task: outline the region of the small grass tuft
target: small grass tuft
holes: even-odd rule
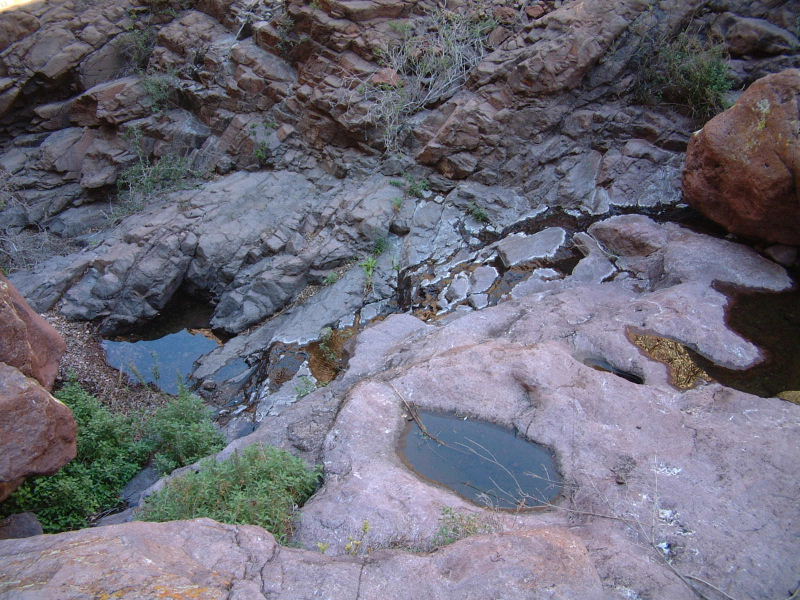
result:
[[[489,223],[490,219],[488,214],[485,209],[479,206],[474,202],[471,202],[467,209],[468,214],[474,218],[477,221],[481,223]]]
[[[432,541],[434,547],[445,546],[470,536],[495,532],[496,526],[478,514],[455,510],[451,507],[443,507],[439,521],[439,528]]]

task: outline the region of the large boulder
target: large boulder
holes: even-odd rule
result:
[[[70,409],[52,396],[35,380],[24,375],[16,368],[0,362],[0,502],[7,497],[29,476],[54,473],[76,456],[76,424]]]
[[[76,425],[70,409],[49,394],[58,371],[60,359],[65,350],[65,344],[58,332],[33,310],[16,289],[4,276],[0,275],[0,502],[12,493],[27,476],[52,473],[75,457],[76,449]]]
[[[800,69],[791,69],[759,79],[745,92],[734,106],[708,122],[703,129],[692,137],[688,149],[683,181],[685,197],[693,206],[734,233],[771,242],[794,245],[800,244],[800,129],[797,122],[800,109]]]
[[[43,318],[34,311],[17,290],[4,276],[0,273],[0,361],[17,368],[24,374],[35,379],[48,390],[52,388],[59,366],[59,362],[66,348],[64,341],[55,329]]]

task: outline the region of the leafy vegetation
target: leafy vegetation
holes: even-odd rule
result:
[[[485,209],[479,206],[475,202],[471,202],[467,209],[468,214],[472,216],[475,220],[481,223],[487,223],[490,221],[489,216]]]
[[[317,385],[310,377],[306,376],[301,376],[298,385],[295,386],[295,390],[298,399],[306,396],[311,393],[317,389]]]
[[[323,285],[329,286],[334,284],[339,281],[340,275],[336,271],[332,271],[326,275],[326,276],[323,280]]]
[[[147,26],[139,28],[133,28],[119,36],[115,42],[121,54],[125,60],[125,65],[122,70],[121,74],[126,75],[133,73],[143,73],[147,68],[150,57],[155,46],[156,34],[154,27]]]
[[[178,79],[175,73],[154,72],[150,72],[142,76],[140,83],[151,102],[153,110],[157,112],[163,111],[175,98],[178,83]]]
[[[383,254],[387,250],[389,246],[389,240],[385,237],[379,237],[374,242],[372,251],[373,255],[378,256]]]
[[[167,473],[181,466],[192,463],[223,448],[225,444],[225,438],[216,428],[212,421],[212,412],[199,397],[182,388],[178,396],[157,410],[146,426],[148,440],[157,450],[153,458],[154,465],[160,473]]]
[[[169,465],[182,466],[223,447],[223,438],[213,427],[207,410],[200,399],[185,391],[177,398],[158,410],[150,422],[142,427],[141,420],[113,413],[73,381],[55,395],[72,409],[78,426],[77,457],[54,475],[30,479],[0,506],[0,517],[19,512],[30,511],[36,514],[46,532],[50,533],[86,527],[94,515],[115,507],[120,503],[119,493],[127,483],[145,464],[153,452],[162,469]]]
[[[638,75],[635,91],[638,100],[645,103],[666,103],[675,105],[685,110],[698,120],[706,120],[725,108],[724,95],[731,90],[732,80],[726,60],[727,56],[724,44],[703,40],[699,34],[686,31],[680,33],[673,40],[648,37],[637,55],[635,68]]]
[[[372,255],[367,257],[358,265],[362,267],[366,277],[365,286],[365,291],[368,292],[372,291],[375,271],[378,263],[376,256]]]
[[[379,57],[381,65],[397,74],[399,81],[396,85],[372,82],[370,78],[356,80],[353,87],[357,95],[370,103],[370,116],[382,129],[382,141],[388,152],[396,149],[405,130],[407,118],[424,108],[446,100],[462,87],[471,71],[485,55],[485,39],[496,25],[495,21],[457,14],[438,7],[426,15],[416,30],[409,22],[398,22],[390,26],[400,38],[389,42]]]
[[[321,475],[319,469],[312,469],[302,460],[283,450],[268,446],[254,445],[224,461],[219,462],[212,458],[202,462],[199,471],[173,479],[159,492],[149,497],[138,517],[144,520],[162,521],[208,517],[224,523],[258,525],[272,532],[280,542],[285,542],[293,531],[293,519],[296,509],[305,502],[315,490]]]
[[[78,426],[77,457],[54,475],[29,480],[0,506],[0,515],[5,516],[18,512],[30,511],[35,513],[42,524],[44,531],[50,533],[86,527],[92,514],[119,504],[119,492],[144,464],[149,456],[150,447],[147,442],[140,440],[132,421],[124,416],[113,414],[96,399],[75,383],[70,383],[55,395],[71,408]]]

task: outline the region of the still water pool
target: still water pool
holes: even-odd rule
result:
[[[424,478],[448,488],[461,496],[482,506],[505,509],[535,508],[551,502],[560,494],[562,483],[552,452],[544,446],[528,441],[511,430],[488,422],[468,419],[454,415],[423,411],[416,411],[425,431],[419,425],[416,420],[410,422],[400,439],[400,454],[409,467]]]

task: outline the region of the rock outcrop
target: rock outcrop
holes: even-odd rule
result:
[[[5,582],[27,582],[24,589],[13,590],[0,583],[0,598],[20,600],[49,597],[71,600],[115,595],[132,599],[167,597],[207,600],[227,598],[253,600],[277,597],[300,600],[314,595],[327,598],[386,598],[416,600],[443,598],[479,599],[497,597],[524,600],[558,597],[598,600],[604,597],[598,575],[589,562],[585,547],[568,532],[545,528],[501,536],[487,536],[451,546],[430,557],[395,551],[377,551],[369,557],[326,557],[318,552],[280,547],[269,533],[257,527],[225,525],[206,519],[165,523],[132,523],[22,540],[0,541],[0,572]],[[109,577],[110,556],[118,566]],[[45,553],[53,557],[49,561],[36,560]]]
[[[794,69],[762,78],[749,87],[734,106],[711,120],[693,136],[689,145],[683,179],[685,197],[696,208],[734,233],[775,243],[800,245],[800,130],[797,125],[800,108],[800,70]]]
[[[684,391],[671,386],[669,368],[640,351],[629,335],[645,332],[678,341],[718,363],[745,369],[763,358],[760,350],[725,326],[726,297],[712,286],[719,280],[750,288],[784,290],[793,284],[782,268],[742,246],[633,214],[600,221],[578,236],[586,253],[570,275],[549,279],[532,277],[511,290],[511,299],[496,306],[426,324],[409,315],[393,315],[364,330],[356,339],[347,371],[330,385],[265,415],[259,429],[224,449],[221,458],[249,444],[266,442],[283,446],[325,466],[325,484],[301,510],[296,539],[306,550],[278,548],[269,534],[255,527],[222,525],[204,520],[166,524],[131,523],[0,544],[0,572],[10,581],[32,581],[31,585],[7,593],[69,597],[128,589],[134,597],[188,590],[200,597],[221,597],[220,588],[241,598],[304,597],[311,588],[334,597],[451,598],[547,598],[556,591],[565,598],[657,598],[684,600],[708,582],[734,597],[775,598],[796,586],[799,551],[792,524],[800,517],[796,503],[800,407],[775,398],[758,398],[712,382]],[[407,403],[504,425],[552,449],[566,486],[562,495],[544,511],[499,513],[475,505],[415,474],[399,457],[396,444],[407,422]],[[491,524],[492,533],[474,536],[428,554],[408,551],[432,547],[445,508]],[[591,367],[600,361],[638,377],[643,384]],[[106,567],[109,552],[120,559],[112,573]],[[493,274],[484,265],[474,284],[486,277]],[[597,271],[600,252],[610,269]]]
[[[76,425],[70,409],[49,394],[58,371],[60,359],[65,350],[65,343],[59,334],[40,316],[36,313],[7,279],[0,274],[0,502],[12,493],[28,476],[53,473],[76,456]]]

